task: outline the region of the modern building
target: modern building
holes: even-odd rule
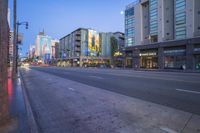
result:
[[[13,41],[14,35],[12,31],[10,31],[9,41],[8,50],[8,60],[9,66],[12,66],[13,60],[13,46],[14,48]]]
[[[185,69],[189,71],[200,70],[200,0],[138,0],[135,2],[130,4],[126,7],[125,14],[125,35],[126,57],[126,64],[136,69]]]
[[[116,40],[117,44],[117,48],[114,53],[113,57],[114,59],[114,63],[115,67],[125,67],[126,65],[124,61],[125,59],[125,52],[124,54],[125,50],[125,40],[124,33],[120,32],[115,32],[114,34],[113,32],[113,36]]]
[[[30,45],[29,47],[28,58],[31,59],[32,59],[36,57],[35,54],[35,45]]]
[[[57,57],[61,60],[65,60],[69,66],[96,66],[102,64],[106,65],[110,65],[111,55],[111,37],[115,35],[112,33],[100,33],[92,29],[80,28],[60,39],[60,43],[57,47],[56,45],[56,50],[60,52],[56,52]]]
[[[47,35],[46,36],[44,32],[40,32],[37,36],[36,38],[35,47],[35,54],[36,58],[37,58],[43,61],[43,63],[48,63],[51,59],[55,57],[55,44],[58,43],[59,43],[59,41],[51,38],[51,37]]]

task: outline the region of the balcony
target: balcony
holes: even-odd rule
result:
[[[76,36],[81,36],[81,31],[77,31],[76,34]]]
[[[75,39],[78,43],[79,42],[81,41],[81,37],[75,37]]]
[[[76,47],[80,47],[81,45],[81,43],[80,42],[76,42],[75,45]]]
[[[80,47],[75,47],[75,51],[78,52],[82,51],[81,50]]]

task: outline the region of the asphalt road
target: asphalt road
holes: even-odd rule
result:
[[[46,67],[30,67],[32,69],[44,72],[58,76],[64,78],[86,84],[92,86],[111,91],[132,97],[159,104],[182,110],[188,112],[200,115],[200,73],[186,73],[164,72],[150,72],[127,70],[100,69],[87,68],[89,69],[81,68],[68,68]]]

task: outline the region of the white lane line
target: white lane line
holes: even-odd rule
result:
[[[104,78],[97,76],[90,76],[88,77],[99,79],[104,79]]]
[[[71,91],[75,91],[75,89],[69,87],[68,89]]]
[[[168,133],[179,133],[169,128],[165,127],[160,127],[160,129]]]
[[[178,91],[191,93],[198,94],[200,94],[200,92],[196,91],[187,90],[181,89],[175,89]]]

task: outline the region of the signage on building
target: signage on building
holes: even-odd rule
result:
[[[145,53],[140,53],[140,56],[156,56],[158,54],[155,52],[149,52]]]

